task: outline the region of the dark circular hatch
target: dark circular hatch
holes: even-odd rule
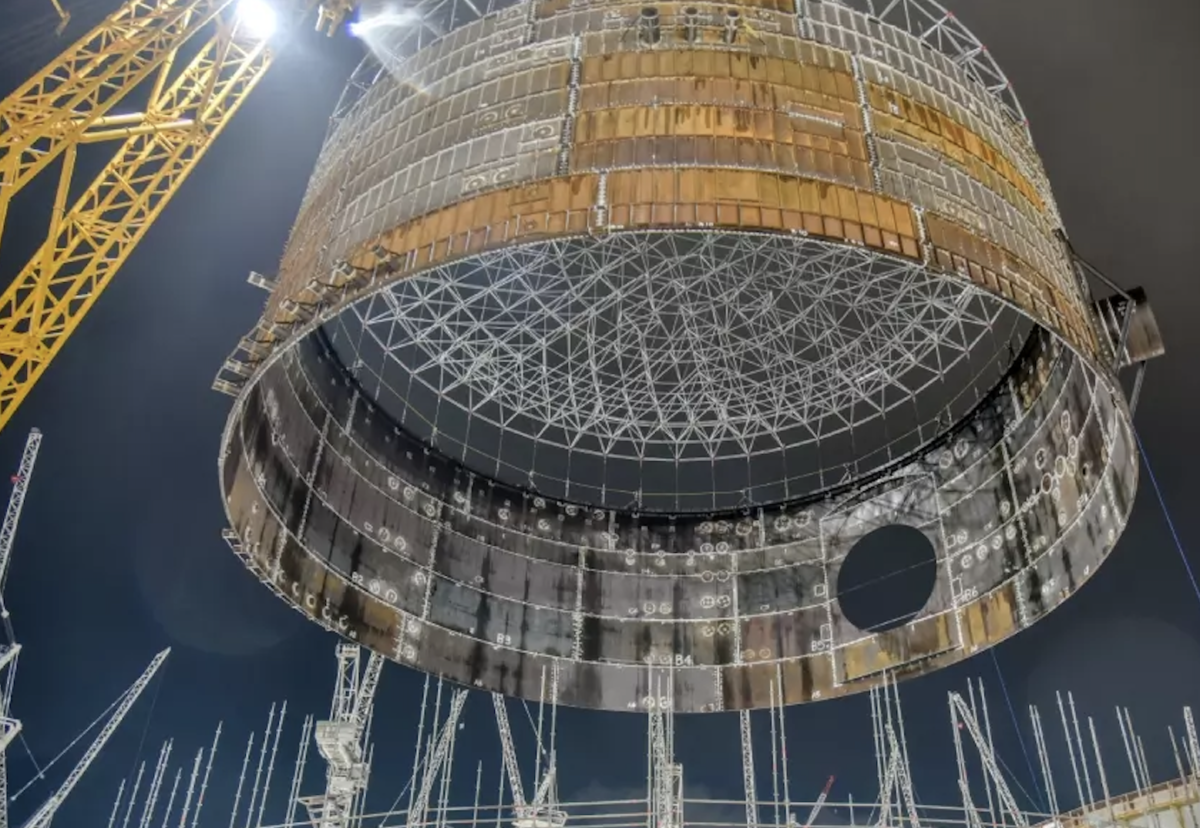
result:
[[[880,632],[898,628],[913,619],[925,606],[932,594],[936,580],[936,553],[928,537],[918,529],[905,525],[896,524],[875,529],[856,542],[842,563],[837,576],[837,600],[846,619],[863,631]]]

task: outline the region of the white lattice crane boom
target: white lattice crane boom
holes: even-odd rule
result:
[[[511,727],[507,715],[504,697],[498,693],[493,693],[492,697],[502,750],[502,754],[515,808],[522,809],[526,806],[520,770],[516,755],[511,732]]]
[[[560,828],[565,824],[566,816],[551,800],[556,773],[554,751],[550,755],[550,764],[545,775],[535,791],[532,802],[526,802],[510,725],[503,696],[494,692],[492,696],[502,750],[502,755],[512,794],[515,818],[514,823],[515,828]],[[540,743],[537,750],[543,750]]]
[[[0,531],[0,615],[5,633],[4,639],[0,641],[0,828],[8,828],[8,808],[6,752],[9,744],[20,734],[22,723],[10,714],[10,710],[20,645],[16,642],[3,596],[3,590],[19,520],[42,440],[42,433],[36,428],[29,433],[17,473],[12,477],[13,487]]]
[[[459,718],[466,700],[467,690],[457,690],[453,696],[446,722],[440,732],[437,743],[427,759],[422,781],[412,808],[407,817],[407,828],[414,828],[424,822],[424,816],[427,809],[434,784],[449,753]]]
[[[110,738],[165,661],[170,652],[169,648],[158,653],[138,679],[128,688],[116,708],[101,728],[99,732],[62,784],[25,824],[23,828],[48,828],[58,809]]]
[[[815,802],[803,825],[803,828],[810,828],[814,824],[822,809],[826,801],[835,780],[835,777],[831,775],[828,779],[818,798]]]
[[[319,751],[328,764],[325,794],[300,799],[308,810],[312,822],[320,828],[344,828],[351,823],[356,796],[366,787],[369,770],[365,740],[365,732],[372,713],[375,695],[384,659],[378,653],[371,653],[364,668],[361,663],[362,651],[356,644],[340,643],[337,647],[338,670],[329,719],[315,723],[314,737]]]
[[[36,428],[29,433],[23,452],[19,468],[13,479],[13,487],[0,531],[0,590],[5,582],[13,546],[13,542],[29,484],[42,441],[42,433]]]

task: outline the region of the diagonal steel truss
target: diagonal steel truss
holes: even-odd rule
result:
[[[64,151],[64,163],[55,209],[47,239],[0,297],[0,428],[7,421],[175,193],[268,68],[273,55],[264,42],[248,39],[235,23],[218,22],[217,30],[171,84],[156,85],[145,113],[116,123],[100,120],[79,141],[123,139],[114,156],[72,206],[66,203],[78,143],[48,145],[45,153]],[[0,158],[0,166],[13,163],[21,151],[20,130],[14,125],[14,149]],[[38,165],[18,164],[16,168],[23,176]],[[10,133],[3,131],[0,137],[7,142]]]

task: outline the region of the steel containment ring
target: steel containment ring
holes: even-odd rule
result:
[[[483,16],[394,61],[337,120],[319,160],[261,322],[225,367],[221,386],[237,396],[222,442],[221,480],[234,551],[276,593],[319,623],[403,663],[476,687],[536,699],[548,680],[562,703],[623,711],[662,703],[684,713],[830,698],[872,686],[887,669],[912,675],[946,666],[1034,624],[1088,579],[1117,542],[1134,499],[1138,468],[1128,408],[1113,373],[1113,349],[1063,243],[1057,209],[1014,96],[995,66],[939,49],[933,38],[829,0],[712,3],[537,0]],[[892,523],[916,527],[931,541],[938,561],[934,592],[916,617],[887,632],[863,632],[845,618],[837,597],[838,572],[857,540]]]

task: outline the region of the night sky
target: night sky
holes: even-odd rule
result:
[[[201,825],[226,825],[231,791],[248,734],[262,728],[272,701],[290,700],[268,811],[280,818],[302,715],[328,712],[335,638],[302,621],[243,570],[219,536],[224,523],[216,475],[217,444],[230,401],[209,389],[217,367],[258,316],[264,294],[245,283],[249,270],[273,272],[322,140],[327,118],[362,47],[351,40],[303,36],[281,58],[129,261],[0,437],[0,467],[15,471],[27,431],[37,425],[46,436],[18,537],[5,595],[23,651],[13,707],[36,759],[44,764],[102,711],[165,645],[175,648],[167,666],[61,812],[57,828],[105,825],[117,784],[168,735],[176,738],[172,768],[190,762],[221,719],[226,731]],[[1183,545],[1200,546],[1200,510],[1196,510],[1195,361],[1200,332],[1197,136],[1199,132],[1200,4],[1192,0],[962,0],[950,4],[993,51],[1020,93],[1076,249],[1119,282],[1146,287],[1165,335],[1169,355],[1151,365],[1136,423]],[[1112,558],[1066,606],[994,652],[1029,743],[1025,705],[1041,704],[1057,766],[1065,767],[1053,690],[1072,689],[1082,712],[1098,715],[1114,790],[1131,786],[1111,707],[1129,705],[1156,780],[1175,775],[1165,726],[1181,722],[1180,706],[1200,703],[1200,605],[1143,465],[1140,494],[1129,527]],[[991,654],[901,687],[919,799],[957,803],[945,693],[977,675],[987,680],[998,749],[1022,786],[1033,791]],[[792,709],[787,715],[793,798],[812,800],[830,773],[839,776],[831,798],[867,800],[875,795],[867,701],[860,697]],[[566,712],[560,726],[562,794],[607,791],[639,796],[644,789],[644,718],[631,715]],[[379,692],[372,810],[386,807],[407,780],[422,677],[389,664]],[[682,720],[678,748],[693,795],[741,796],[736,716]],[[50,0],[6,0],[0,4],[0,96],[5,94],[58,51]],[[56,177],[49,175],[15,202],[0,247],[0,279],[11,279],[43,235]],[[454,785],[459,802],[470,802],[476,756],[484,761],[484,787],[494,797],[499,756],[488,706],[481,695],[469,703]],[[66,37],[77,37],[118,0],[63,0],[77,15]],[[66,759],[11,807],[18,822],[65,776]],[[10,793],[35,773],[25,750],[16,742],[9,751]],[[530,743],[523,712],[510,708],[520,741]],[[1060,802],[1074,804],[1068,770],[1059,783]],[[305,793],[319,792],[318,761],[312,761]],[[80,159],[81,173],[95,168],[104,146]],[[758,790],[770,795],[765,771]]]

